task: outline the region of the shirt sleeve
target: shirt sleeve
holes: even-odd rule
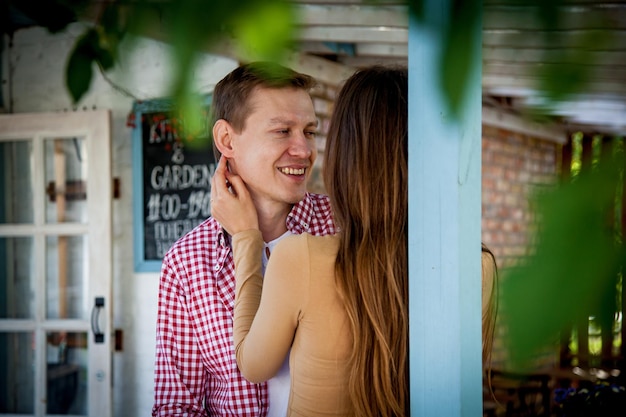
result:
[[[186,296],[180,281],[180,273],[171,260],[166,258],[162,266],[159,287],[156,346],[154,405],[152,411],[153,416],[187,416],[208,417],[202,406],[204,373],[199,349],[194,340],[191,322],[186,306]]]
[[[245,378],[252,382],[258,383],[268,380],[277,373],[291,347],[298,321],[301,291],[298,284],[302,281],[288,272],[284,257],[279,249],[290,244],[295,236],[287,236],[276,246],[270,257],[264,282],[261,271],[261,265],[263,242],[260,230],[250,230],[236,234],[233,238],[233,247],[236,281],[236,294],[234,312],[234,343],[238,367]]]

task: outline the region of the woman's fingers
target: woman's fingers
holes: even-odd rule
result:
[[[258,228],[258,221],[255,207],[249,194],[246,186],[241,177],[228,171],[226,158],[222,157],[218,163],[215,172],[211,181],[211,213],[214,218],[218,220],[224,229],[231,234],[250,229]]]
[[[226,180],[230,189],[239,199],[249,199],[249,194],[246,186],[242,180],[238,175],[230,173],[231,172],[226,171]]]
[[[216,168],[211,180],[211,201],[217,198],[220,193],[226,190],[225,163],[225,159],[222,155],[217,163]]]

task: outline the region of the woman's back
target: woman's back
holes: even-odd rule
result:
[[[347,386],[349,369],[347,365],[352,345],[349,325],[344,308],[336,290],[334,270],[338,241],[337,236],[315,237],[307,234],[293,237],[275,251],[276,259],[282,259],[274,264],[288,274],[292,274],[294,279],[303,279],[304,293],[309,293],[303,306],[290,357],[290,367],[292,374],[292,399],[289,404],[295,415],[328,415],[333,412],[339,415],[350,415],[349,397]],[[296,277],[298,271],[302,274]]]
[[[255,319],[263,320],[268,317],[293,315],[296,325],[290,356],[291,388],[289,404],[289,416],[344,416],[353,415],[348,389],[349,358],[352,348],[351,333],[345,309],[336,289],[335,276],[335,260],[338,248],[338,236],[315,236],[304,234],[284,238],[272,252],[263,284],[263,301]],[[264,377],[265,368],[270,367],[277,358],[260,352],[276,351],[270,346],[258,350],[260,346],[282,341],[281,328],[276,328],[272,336],[262,335],[264,339],[254,339],[255,333],[248,334],[244,348],[237,350],[237,357],[244,375]],[[251,250],[240,250],[239,246],[243,244],[242,239],[258,239],[258,237],[237,235],[234,240],[236,261],[239,269],[242,262],[258,262]],[[234,328],[236,332],[245,329],[239,325],[247,313],[236,307]],[[259,295],[245,289],[239,293],[237,305]]]

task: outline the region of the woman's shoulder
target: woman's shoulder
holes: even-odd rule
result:
[[[290,253],[293,255],[299,254],[304,255],[305,253],[309,255],[336,253],[339,242],[339,238],[337,234],[331,235],[317,236],[306,233],[303,233],[298,235],[290,235],[281,240],[276,246],[275,251],[286,252]]]
[[[299,244],[308,246],[310,248],[322,248],[336,247],[339,242],[339,235],[337,234],[318,236],[320,235],[314,235],[307,233],[303,233],[299,235],[288,236],[294,240],[291,242],[300,242]]]

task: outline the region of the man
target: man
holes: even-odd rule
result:
[[[159,288],[155,380],[155,402],[152,412],[153,416],[285,416],[289,391],[289,372],[286,366],[277,377],[264,384],[253,384],[244,379],[237,368],[232,339],[232,318],[235,294],[234,266],[229,237],[215,219],[209,218],[174,244],[163,259]],[[266,63],[253,63],[236,68],[215,86],[211,111],[214,119],[213,141],[217,156],[224,155],[230,170],[238,174],[247,186],[257,211],[260,229],[269,250],[281,238],[291,233],[332,234],[335,230],[327,197],[306,193],[306,185],[317,154],[315,140],[317,121],[309,91],[315,84],[311,77],[274,64]]]

